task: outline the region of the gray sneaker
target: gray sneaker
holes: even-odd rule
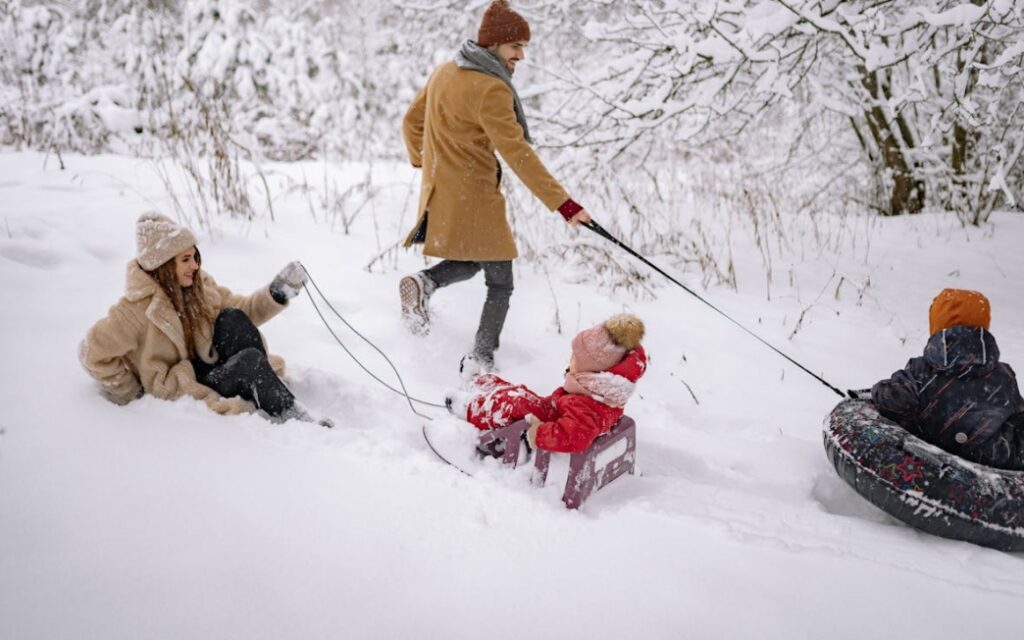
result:
[[[459,366],[460,377],[464,385],[472,383],[473,380],[480,376],[488,373],[492,373],[495,369],[494,356],[472,352],[462,357]]]
[[[310,423],[314,423],[326,428],[334,428],[334,421],[327,417],[315,418],[302,406],[297,402],[287,408],[278,416],[271,418],[271,421],[279,424],[291,420],[297,420]]]
[[[400,279],[399,288],[403,321],[410,332],[416,335],[427,335],[429,331],[430,318],[428,308],[428,300],[432,292],[429,281],[420,272]]]
[[[462,420],[467,420],[467,412],[469,404],[472,399],[474,394],[460,390],[449,390],[445,396],[445,405],[448,411],[454,416]]]

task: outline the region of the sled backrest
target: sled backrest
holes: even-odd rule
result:
[[[610,432],[596,439],[586,451],[570,455],[569,468],[562,500],[567,508],[577,509],[595,492],[625,473],[635,473],[636,433],[635,421],[627,416],[623,416]],[[536,453],[534,481],[541,485],[545,483],[550,460],[551,452],[538,449]]]
[[[596,439],[585,452],[570,454],[569,469],[562,499],[567,508],[578,509],[590,495],[622,475],[635,472],[636,438],[636,425],[632,418],[624,415],[608,433]],[[524,419],[503,428],[484,432],[478,440],[482,446],[501,441],[504,445],[503,464],[518,465],[523,433],[530,427]],[[551,452],[538,449],[535,453],[535,467],[532,481],[541,486],[545,483],[550,463]]]

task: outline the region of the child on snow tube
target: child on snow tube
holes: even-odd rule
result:
[[[530,447],[557,452],[573,453],[585,451],[596,438],[610,431],[622,416],[626,402],[634,392],[635,384],[646,370],[647,358],[641,343],[644,333],[644,324],[636,316],[623,314],[614,316],[603,323],[581,332],[573,339],[571,357],[562,386],[546,397],[540,397],[525,386],[512,384],[492,374],[479,375],[472,381],[469,393],[450,396],[448,404],[454,414],[467,420],[481,430],[502,428],[524,418],[531,424],[525,436]],[[500,451],[482,451],[496,456]]]
[[[157,213],[144,213],[136,223],[137,257],[128,262],[125,295],[90,330],[80,347],[80,360],[87,372],[100,383],[106,398],[123,405],[147,393],[170,401],[187,395],[205,402],[210,409],[221,414],[240,414],[258,409],[277,421],[293,418],[313,421],[282,381],[284,360],[267,353],[264,340],[256,326],[277,315],[301,289],[307,277],[298,262],[289,263],[269,285],[248,296],[240,296],[219,285],[201,269],[202,260],[192,231]],[[329,419],[321,419],[320,424],[331,427]]]
[[[999,351],[994,337],[988,330],[990,323],[990,303],[984,295],[975,291],[944,289],[932,302],[929,313],[931,335],[921,357],[912,358],[905,368],[873,386],[871,396],[880,413],[913,434],[962,458],[992,467],[1013,470],[1024,470],[1024,402],[1019,391],[1014,372],[1009,365],[999,362]]]

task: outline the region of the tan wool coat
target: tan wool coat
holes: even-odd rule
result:
[[[567,192],[551,175],[526,140],[514,112],[512,91],[503,81],[480,72],[461,68],[449,61],[435,70],[406,113],[403,124],[403,135],[412,165],[422,167],[422,184],[416,226],[406,239],[405,246],[411,245],[429,209],[424,250],[426,255],[455,260],[472,261],[510,260],[517,257],[517,249],[506,216],[505,201],[499,189],[499,165],[493,152],[498,151],[511,169],[549,210],[555,210],[569,199]]]
[[[237,414],[252,411],[254,405],[240,398],[224,398],[212,389],[197,382],[187,350],[183,326],[170,300],[154,280],[133,259],[127,266],[126,294],[110,309],[108,315],[92,326],[80,348],[80,360],[88,373],[100,383],[107,397],[115,403],[124,404],[140,396],[143,391],[159,398],[171,400],[188,396],[204,401],[214,411],[221,414]],[[240,308],[258,326],[278,313],[286,306],[275,302],[266,286],[247,297],[234,294],[226,288],[218,286],[211,276],[201,271],[208,303],[215,319],[220,310],[230,307]],[[197,328],[194,344],[199,358],[211,364],[218,360],[212,346],[212,325]],[[278,375],[283,375],[284,361],[276,356],[269,356],[270,363]]]

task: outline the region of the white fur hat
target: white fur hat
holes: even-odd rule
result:
[[[145,271],[153,271],[182,252],[197,244],[195,237],[189,229],[180,225],[169,218],[156,212],[145,212],[139,218],[136,225],[137,262]]]

